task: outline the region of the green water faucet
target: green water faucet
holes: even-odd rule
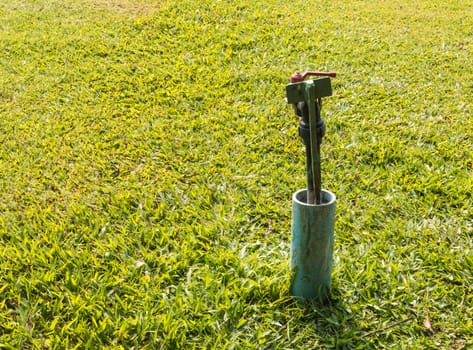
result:
[[[312,204],[321,204],[321,181],[320,158],[320,147],[325,131],[325,125],[323,120],[320,115],[322,104],[322,97],[332,96],[332,90],[330,77],[335,77],[337,73],[331,72],[318,72],[308,71],[303,73],[295,73],[291,75],[290,82],[286,87],[286,94],[287,102],[293,105],[296,115],[300,117],[299,126],[299,135],[302,139],[306,147],[307,181],[307,203]],[[310,76],[316,76],[320,78],[309,80],[304,80]]]

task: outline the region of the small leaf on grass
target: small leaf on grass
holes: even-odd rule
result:
[[[238,323],[236,328],[238,329],[245,325],[247,323],[246,319],[242,318],[243,319],[240,319]]]
[[[424,320],[423,324],[426,329],[431,333],[434,334],[435,332],[431,325],[430,319],[428,315],[427,315]]]
[[[50,331],[54,331],[58,322],[58,318],[54,318],[51,323],[49,329],[50,327]]]
[[[142,266],[146,265],[146,263],[142,261],[138,260],[135,262],[135,267],[138,268],[142,267]]]

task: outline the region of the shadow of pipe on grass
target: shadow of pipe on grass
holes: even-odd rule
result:
[[[329,296],[325,301],[308,300],[304,301],[298,300],[292,296],[287,299],[287,305],[291,308],[300,310],[296,316],[291,320],[292,326],[288,327],[287,332],[290,333],[289,338],[301,338],[308,339],[307,348],[342,349],[370,348],[368,339],[364,339],[362,327],[359,323],[359,317],[351,311],[350,307],[346,305],[340,292],[336,287],[332,286]]]

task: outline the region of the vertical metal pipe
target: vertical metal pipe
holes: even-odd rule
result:
[[[322,200],[320,205],[311,205],[307,203],[307,197],[308,193],[306,189],[295,192],[292,200],[293,208],[291,234],[291,268],[293,271],[293,277],[290,289],[290,294],[301,300],[309,299],[324,300],[328,295],[329,289],[331,285],[332,263],[334,236],[334,231],[336,199],[334,194],[326,190],[322,190]]]
[[[315,201],[312,199],[312,195],[313,194],[309,193],[308,204],[321,204],[321,182],[320,159],[320,143],[318,139],[317,126],[317,117],[318,113],[317,109],[315,91],[315,85],[312,80],[312,83],[308,82],[305,87],[308,104],[309,123],[310,135],[311,166],[313,180],[313,184]]]

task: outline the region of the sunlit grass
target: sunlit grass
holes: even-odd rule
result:
[[[339,348],[423,348],[466,349],[473,345],[472,171],[473,29],[471,1],[363,2],[330,1],[187,1],[89,0],[72,1],[21,0],[1,2],[0,13],[0,348],[216,348],[256,349]],[[337,196],[333,286],[329,305],[302,307],[289,296],[289,243],[292,193],[304,186],[304,155],[292,109],[284,102],[285,86],[291,73],[310,69],[337,71],[338,77],[332,80],[334,95],[324,100],[323,112],[328,130],[322,146],[323,185]]]

